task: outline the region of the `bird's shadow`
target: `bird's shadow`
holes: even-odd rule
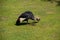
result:
[[[28,23],[18,23],[20,24],[15,24],[16,26],[25,25],[30,24]]]
[[[32,23],[23,23],[15,24],[16,26],[27,25],[34,25],[38,22],[34,22]]]

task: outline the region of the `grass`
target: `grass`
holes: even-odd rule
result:
[[[54,4],[51,3],[38,0],[0,0],[0,40],[60,40],[60,7],[54,5],[56,4],[52,3]],[[29,25],[26,25],[16,26],[15,23],[17,19],[18,16],[22,13],[28,10],[32,11],[35,16],[37,15],[38,16],[41,18],[40,22],[38,23],[34,26],[27,24]]]

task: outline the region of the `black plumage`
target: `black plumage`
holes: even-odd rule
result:
[[[27,18],[24,20],[22,21],[27,21],[27,24],[29,19],[34,20],[34,16],[32,12],[31,11],[27,11],[23,13],[22,13],[18,18],[16,22],[16,24],[20,24],[20,18]]]

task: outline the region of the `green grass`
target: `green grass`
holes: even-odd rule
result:
[[[60,40],[60,7],[54,5],[56,4],[54,2],[53,4],[51,3],[38,0],[0,0],[0,40]],[[15,23],[17,19],[18,16],[22,13],[28,10],[32,11],[35,16],[39,16],[41,20],[40,21],[39,23],[38,23],[34,26],[27,24],[29,25],[26,25],[16,26]]]

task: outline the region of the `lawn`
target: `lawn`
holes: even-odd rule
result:
[[[55,3],[46,2],[39,0],[0,0],[0,40],[60,40],[60,8],[58,5],[57,7]],[[30,24],[17,26],[16,27],[15,23],[19,15],[24,12],[28,10],[31,11],[32,11],[35,16],[39,16],[41,20],[37,23],[34,25],[36,26],[34,26]],[[28,22],[31,23],[30,21],[33,21],[31,20]]]

